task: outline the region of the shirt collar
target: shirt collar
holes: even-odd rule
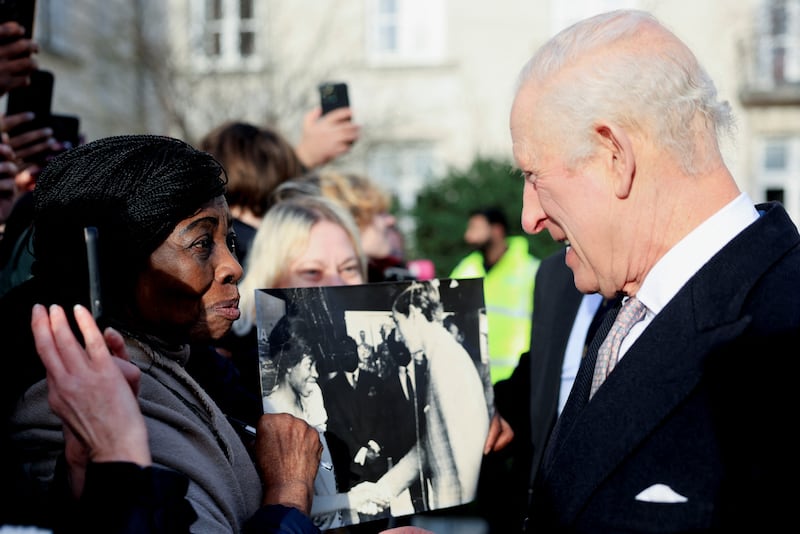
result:
[[[654,315],[659,313],[664,307],[696,272],[737,235],[758,218],[758,213],[748,195],[744,192],[694,229],[669,250],[653,267],[644,280],[636,296]]]

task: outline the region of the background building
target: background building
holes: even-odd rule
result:
[[[583,16],[618,7],[634,7],[652,11],[690,45],[718,85],[722,97],[730,101],[738,118],[738,136],[723,148],[740,186],[756,200],[781,199],[796,221],[800,221],[800,0],[616,0],[527,0],[125,0],[39,0],[35,37],[41,42],[40,66],[56,73],[54,112],[79,115],[86,139],[127,132],[167,133],[193,142],[218,122],[232,118],[277,125],[292,139],[297,139],[303,113],[318,102],[317,85],[322,80],[347,81],[357,122],[363,125],[363,139],[336,165],[370,174],[396,195],[403,207],[413,205],[416,189],[449,167],[466,167],[477,155],[511,158],[508,116],[517,73],[535,48],[561,28]]]

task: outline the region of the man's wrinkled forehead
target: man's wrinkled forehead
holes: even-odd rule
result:
[[[536,103],[538,95],[532,85],[534,84],[523,84],[518,91],[513,102],[510,115],[510,130],[512,141],[512,147],[516,158],[517,151],[525,151],[535,133],[535,125]]]

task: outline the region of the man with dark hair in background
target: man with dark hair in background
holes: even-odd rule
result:
[[[529,349],[534,280],[540,262],[528,252],[528,240],[523,236],[510,236],[508,221],[503,211],[496,207],[488,207],[471,212],[464,238],[465,242],[476,250],[460,261],[450,274],[450,278],[484,278],[484,294],[488,327],[488,345],[492,383],[510,376],[517,364],[520,355]]]

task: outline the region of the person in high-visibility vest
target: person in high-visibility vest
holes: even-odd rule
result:
[[[484,277],[484,295],[488,328],[488,348],[492,383],[509,377],[516,366],[521,354],[527,351],[530,345],[531,321],[535,275],[540,261],[529,253],[527,239],[523,236],[509,236],[509,225],[504,212],[495,206],[470,212],[464,238],[465,242],[476,249],[460,261],[450,274],[450,278],[467,278]]]

